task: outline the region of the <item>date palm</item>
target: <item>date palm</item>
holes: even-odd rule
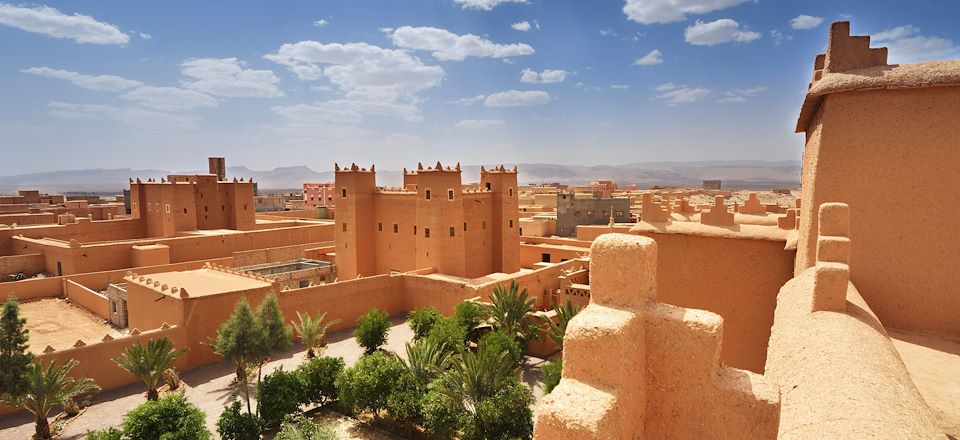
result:
[[[326,312],[320,314],[315,317],[311,317],[308,313],[304,313],[296,312],[300,322],[292,322],[294,328],[301,340],[307,346],[307,358],[315,358],[317,349],[323,348],[326,331],[329,327],[339,322],[339,319],[324,322]]]
[[[100,389],[92,379],[68,377],[69,372],[79,363],[74,358],[58,365],[53,360],[44,367],[41,363],[31,364],[26,372],[27,385],[25,394],[13,399],[6,400],[2,403],[23,408],[36,416],[35,439],[51,439],[51,432],[47,417],[50,411],[57,406],[62,406],[75,396],[96,391]]]
[[[569,298],[565,305],[556,304],[554,310],[557,316],[557,320],[555,323],[552,319],[545,317],[542,318],[546,325],[547,335],[554,344],[561,350],[563,349],[563,341],[566,329],[571,319],[582,310],[582,307],[573,305]]]
[[[178,357],[184,350],[178,350],[174,349],[172,340],[165,338],[148,340],[146,348],[138,342],[127,348],[121,355],[114,359],[117,365],[144,382],[147,387],[147,400],[157,400],[159,396],[157,389],[163,379],[165,370],[173,367]]]
[[[524,342],[528,341],[535,334],[531,330],[527,314],[533,311],[534,299],[528,299],[527,289],[519,290],[519,284],[512,280],[508,288],[501,285],[494,287],[490,298],[491,302],[483,307],[494,329],[503,331]]]
[[[464,409],[471,413],[475,413],[476,406],[480,401],[496,394],[510,383],[510,379],[517,376],[519,369],[518,364],[509,358],[508,353],[498,351],[488,347],[483,338],[475,352],[465,351],[457,356],[451,364],[451,368],[440,376],[439,391],[456,402],[462,402]]]
[[[417,379],[423,385],[427,385],[444,371],[449,364],[451,359],[451,352],[445,349],[440,345],[426,339],[413,343],[406,343],[407,360],[401,358],[400,361]]]

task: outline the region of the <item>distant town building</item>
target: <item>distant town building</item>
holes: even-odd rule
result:
[[[335,207],[335,184],[332,182],[316,183],[305,182],[303,185],[303,198],[305,206],[310,207],[327,207],[331,208]]]
[[[621,198],[610,197],[606,198],[587,196],[578,197],[572,193],[564,192],[557,194],[557,235],[564,237],[571,237],[576,236],[576,226],[581,225],[595,225],[608,224],[612,215],[615,223],[625,223],[630,222],[630,199],[625,197]]]
[[[720,190],[722,185],[721,184],[721,180],[703,180],[703,189],[712,190]]]

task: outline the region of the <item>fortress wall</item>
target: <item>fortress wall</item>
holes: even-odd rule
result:
[[[77,223],[72,223],[64,225],[51,225],[20,227],[13,229],[0,229],[0,255],[10,255],[20,252],[15,252],[12,243],[12,237],[19,235],[31,238],[41,238],[45,237],[64,240],[75,239],[81,242],[88,242],[135,239],[144,237],[146,233],[143,223],[138,219],[125,219],[98,221],[91,221],[80,218]]]
[[[109,301],[106,296],[85,287],[68,279],[64,281],[64,288],[66,297],[69,301],[106,320],[110,319]]]
[[[296,244],[287,246],[273,247],[269,248],[235,252],[233,253],[234,263],[236,267],[240,267],[275,262],[279,262],[296,260],[302,258],[313,258],[306,255],[308,250],[327,245],[333,246],[332,242],[318,243]]]
[[[403,309],[409,311],[426,307],[433,307],[446,316],[452,315],[457,304],[468,299],[478,296],[479,292],[475,287],[462,282],[455,282],[416,275],[405,274],[400,277],[403,295]]]
[[[724,342],[720,360],[723,364],[759,373],[763,373],[770,328],[773,324],[777,293],[782,285],[792,277],[794,252],[785,250],[783,241],[774,241],[713,237],[685,234],[641,233],[657,241],[657,299],[661,302],[682,307],[708,310],[723,316],[724,330]]]
[[[32,254],[2,256],[0,259],[0,280],[5,281],[9,280],[8,276],[14,274],[23,272],[26,277],[31,277],[45,270],[45,262],[42,254],[38,253],[30,253]]]

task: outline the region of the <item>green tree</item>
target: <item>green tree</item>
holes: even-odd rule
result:
[[[84,439],[89,440],[124,440],[123,431],[115,427],[111,427],[102,430],[94,431],[88,431]]]
[[[522,357],[521,347],[513,337],[502,330],[498,330],[484,335],[481,339],[481,343],[485,344],[488,350],[496,352],[505,353],[510,361],[519,364]]]
[[[378,350],[386,341],[390,328],[389,316],[385,313],[375,308],[371,308],[368,312],[360,317],[357,322],[353,334],[359,345],[365,348],[365,353],[370,354]]]
[[[576,306],[568,299],[565,305],[555,305],[554,310],[557,317],[557,322],[547,317],[542,317],[547,329],[547,335],[554,344],[561,350],[563,349],[563,341],[566,329],[570,321],[575,316],[582,310],[582,307]]]
[[[541,380],[545,393],[548,394],[559,384],[562,374],[562,358],[545,363],[541,369]]]
[[[127,348],[121,355],[114,359],[117,365],[144,382],[147,387],[147,400],[157,400],[159,396],[157,388],[158,388],[166,370],[173,367],[179,355],[183,353],[184,349],[178,350],[174,349],[172,340],[165,338],[149,340],[144,348],[139,342]]]
[[[34,356],[28,351],[28,331],[25,327],[26,320],[19,317],[19,302],[12,296],[5,302],[0,320],[0,400],[15,400],[26,392],[28,385],[26,376]]]
[[[512,280],[507,289],[502,285],[495,286],[490,297],[491,302],[484,307],[492,325],[495,329],[504,331],[508,334],[512,335],[524,344],[536,335],[532,330],[528,314],[533,311],[534,299],[528,297],[527,289],[519,290],[519,284]]]
[[[281,428],[273,440],[336,440],[339,438],[334,428],[329,424],[319,424],[312,420],[301,416],[291,416],[283,421]]]
[[[57,406],[63,406],[67,400],[79,395],[99,390],[98,386],[89,378],[76,379],[67,375],[78,363],[75,359],[71,359],[59,365],[53,360],[45,367],[41,364],[29,364],[26,375],[26,387],[23,394],[2,402],[12,406],[21,407],[33,414],[36,418],[35,439],[48,439],[52,437],[47,417],[50,411]]]
[[[531,393],[525,386],[515,379],[510,379],[507,384],[496,393],[480,401],[473,416],[466,419],[463,428],[462,440],[498,440],[531,439],[533,431],[533,416],[531,408],[533,401]]]
[[[381,352],[376,352],[370,355],[362,357],[354,366],[343,371],[336,381],[341,405],[347,410],[353,413],[367,411],[372,413],[375,418],[379,418],[381,412],[387,405],[387,401],[393,390],[394,386],[406,370],[399,361]]]
[[[299,412],[300,399],[302,392],[301,383],[296,373],[285,371],[282,366],[263,378],[258,387],[257,398],[257,411],[260,417],[262,425],[265,429],[277,429],[286,416]]]
[[[238,400],[234,399],[221,414],[217,422],[217,432],[222,440],[260,440],[260,427],[258,417],[252,414],[241,412],[241,404]]]
[[[335,381],[345,368],[344,360],[339,357],[322,357],[312,359],[300,365],[296,371],[301,384],[302,392],[300,399],[301,404],[312,403],[322,405],[338,400],[338,392]]]
[[[458,353],[465,348],[465,342],[467,338],[467,330],[456,322],[455,318],[447,318],[433,326],[425,340],[437,346],[437,348],[450,355]]]
[[[241,299],[236,305],[233,315],[219,327],[217,337],[212,345],[216,353],[235,363],[237,380],[246,402],[247,412],[251,414],[250,395],[250,373],[269,352],[268,344],[266,335],[245,299]]]
[[[467,340],[471,342],[478,342],[480,335],[478,329],[483,320],[484,314],[484,309],[480,304],[470,301],[463,301],[456,306],[454,318],[459,325],[467,331]]]
[[[440,381],[431,384],[430,390],[424,396],[421,402],[421,409],[424,428],[436,438],[451,439],[458,431],[462,420],[466,415],[461,402],[453,399],[440,391]]]
[[[461,402],[464,409],[473,415],[479,402],[494,395],[499,392],[512,381],[519,372],[519,365],[510,358],[509,353],[497,350],[489,345],[487,340],[482,339],[476,352],[466,351],[457,356],[449,369],[440,378],[440,390],[454,401]]]
[[[141,440],[207,440],[212,437],[205,425],[206,414],[187,400],[182,392],[176,392],[165,396],[155,401],[148,401],[135,408],[126,414],[123,429],[125,438]]]
[[[292,343],[292,330],[290,326],[286,324],[286,320],[280,308],[276,295],[270,292],[264,299],[258,307],[257,312],[257,320],[265,335],[267,349],[269,353],[283,352],[291,347]]]
[[[315,358],[317,350],[322,348],[325,344],[325,337],[327,329],[341,320],[337,319],[324,322],[327,313],[325,312],[312,318],[308,313],[301,314],[298,310],[297,315],[300,322],[293,322],[293,327],[300,338],[307,348],[307,357],[311,359]]]
[[[409,435],[413,432],[409,424],[418,423],[421,419],[421,405],[422,397],[426,392],[426,384],[424,384],[408,370],[403,370],[392,385],[390,394],[387,399],[386,408],[389,414],[398,421],[408,426],[407,434]]]
[[[414,333],[414,340],[419,340],[426,337],[434,325],[435,325],[444,319],[442,315],[433,307],[429,307],[415,310],[409,313],[407,321]]]

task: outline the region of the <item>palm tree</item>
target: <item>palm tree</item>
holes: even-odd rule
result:
[[[401,363],[413,374],[422,385],[428,384],[445,370],[451,359],[451,352],[445,349],[440,345],[426,339],[420,341],[412,344],[408,342],[406,346],[407,360],[400,359]]]
[[[510,383],[510,379],[517,376],[519,369],[518,364],[512,361],[507,353],[487,348],[486,343],[482,339],[476,352],[464,351],[452,363],[451,368],[442,374],[440,380],[440,392],[457,402],[461,402],[466,410],[471,413],[475,413],[476,405],[482,400],[494,395]]]
[[[557,316],[557,321],[555,322],[551,319],[547,317],[542,317],[547,327],[547,335],[554,344],[561,350],[563,349],[563,341],[566,329],[571,319],[582,310],[582,307],[573,305],[569,298],[564,306],[555,305],[554,310]]]
[[[321,349],[325,344],[325,335],[328,328],[341,321],[337,319],[325,322],[324,321],[327,312],[320,314],[316,317],[312,317],[307,313],[301,314],[298,310],[297,314],[299,322],[292,322],[294,328],[296,332],[307,347],[307,358],[314,358],[316,354],[314,349]]]
[[[172,340],[165,338],[149,340],[145,349],[139,342],[129,347],[118,357],[114,359],[117,365],[144,382],[147,387],[147,400],[158,400],[159,395],[157,390],[163,378],[164,372],[173,366],[177,358],[185,349],[178,350],[174,349]]]
[[[51,361],[45,368],[39,363],[30,365],[26,372],[27,386],[25,395],[2,402],[9,405],[21,407],[35,415],[36,419],[35,439],[51,439],[51,434],[47,416],[54,407],[65,405],[67,401],[78,395],[96,391],[100,389],[92,379],[68,377],[68,373],[80,362],[71,359],[57,366],[55,361]]]
[[[530,324],[527,318],[528,313],[533,312],[534,299],[528,299],[528,293],[525,288],[518,292],[519,284],[512,280],[508,289],[500,285],[493,288],[493,293],[490,298],[491,303],[484,306],[486,314],[488,315],[492,325],[497,330],[503,330],[508,334],[513,335],[520,340],[526,342],[534,335],[530,328]]]

